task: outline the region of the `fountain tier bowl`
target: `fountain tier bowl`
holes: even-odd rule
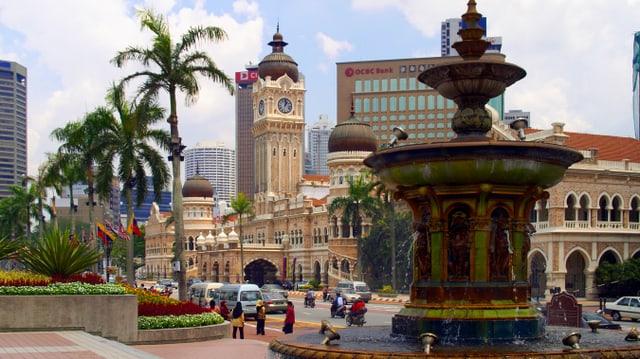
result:
[[[498,141],[482,140],[480,141],[457,141],[438,143],[402,146],[380,151],[367,157],[364,162],[376,172],[389,186],[394,187],[447,186],[483,184],[491,184],[511,186],[539,186],[543,188],[551,187],[559,182],[570,165],[584,158],[581,153],[567,147],[551,144],[516,141]]]

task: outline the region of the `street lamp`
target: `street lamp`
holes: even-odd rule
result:
[[[107,283],[109,283],[109,274],[110,258],[113,245],[113,242],[108,236],[107,239],[103,241],[103,244],[106,256],[105,273],[105,275]]]

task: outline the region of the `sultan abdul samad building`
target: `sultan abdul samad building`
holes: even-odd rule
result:
[[[223,225],[213,215],[214,199],[210,183],[199,174],[186,180],[183,188],[187,277],[220,282],[240,282],[244,279],[259,285],[267,282],[315,279],[333,286],[341,279],[353,279],[356,263],[356,242],[349,227],[342,224],[339,216],[328,216],[327,206],[333,198],[348,194],[347,176],[357,176],[364,167],[362,160],[378,147],[379,143],[370,126],[347,114],[341,114],[347,119],[336,126],[330,137],[328,161],[330,177],[303,175],[305,79],[299,74],[297,64],[283,49],[287,44],[278,31],[269,44],[274,50],[259,63],[259,78],[253,88],[255,159],[254,218],[243,218],[243,264],[241,258],[238,221]],[[550,288],[558,287],[579,297],[596,298],[597,292],[594,281],[596,267],[604,261],[621,262],[631,257],[640,258],[640,141],[630,138],[564,132],[563,124],[556,123],[549,131],[526,130],[526,140],[564,144],[582,152],[585,159],[569,168],[563,181],[548,190],[549,197],[538,202],[531,218],[533,234],[528,260],[532,297],[548,296]],[[164,226],[169,214],[161,212],[153,205],[146,228],[144,273],[151,278],[171,277],[174,237],[172,225]],[[496,112],[491,136],[496,140],[513,140],[522,135],[501,123]],[[370,224],[364,219],[362,231],[364,237],[368,233]]]

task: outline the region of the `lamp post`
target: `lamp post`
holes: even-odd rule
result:
[[[106,255],[105,272],[106,282],[109,283],[109,275],[110,258],[113,245],[113,241],[111,239],[107,239],[103,242],[105,254]]]

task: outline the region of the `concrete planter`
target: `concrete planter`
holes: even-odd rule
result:
[[[125,343],[137,341],[137,297],[133,295],[26,295],[22,296],[0,296],[2,307],[0,311],[0,331],[50,330],[59,330],[78,329],[107,338],[117,340]]]
[[[185,328],[155,329],[151,330],[139,330],[136,343],[126,343],[129,344],[143,345],[148,344],[161,344],[178,343],[203,341],[226,338],[230,338],[230,322],[226,321],[222,324],[208,326]]]
[[[137,330],[137,296],[133,295],[25,295],[23,296],[0,296],[0,331],[63,330],[80,330],[128,344],[156,344],[178,342],[190,342],[210,340],[230,337],[230,324],[226,320],[223,324],[200,327],[162,329],[152,330]]]

